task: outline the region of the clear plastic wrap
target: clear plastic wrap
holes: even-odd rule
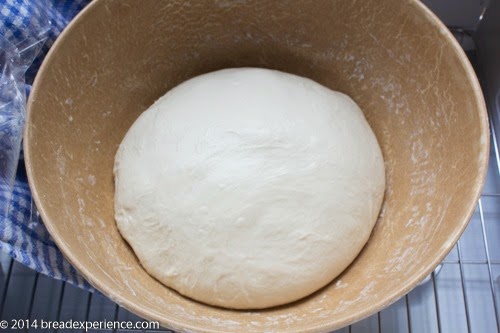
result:
[[[45,275],[67,282],[87,290],[94,290],[78,273],[64,257],[45,227],[35,206],[26,177],[21,145],[26,109],[26,99],[39,66],[50,46],[73,17],[87,4],[90,0],[0,0],[0,209],[0,250],[18,262]]]
[[[39,0],[34,3],[29,3],[23,0],[16,2],[9,1],[1,6],[0,41],[0,168],[0,190],[1,194],[0,207],[0,218],[3,225],[11,200],[12,190],[19,159],[25,115],[26,98],[29,87],[25,83],[25,74],[44,44],[48,32],[50,28],[50,22],[46,12],[47,4],[45,0]]]

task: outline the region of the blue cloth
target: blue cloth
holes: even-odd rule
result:
[[[22,127],[24,123],[24,104],[35,75],[45,55],[57,37],[73,17],[87,4],[90,0],[0,0],[0,44],[1,48],[0,59],[0,106],[0,249],[21,263],[39,272],[89,290],[94,289],[78,273],[64,257],[45,228],[33,202],[27,181],[22,154],[19,154]],[[9,160],[14,156],[16,161]]]

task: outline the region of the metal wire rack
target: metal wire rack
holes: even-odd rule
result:
[[[368,318],[336,331],[336,333],[397,332],[401,333],[468,332],[499,332],[500,280],[500,170],[498,161],[499,151],[498,142],[493,134],[490,157],[490,162],[486,184],[476,210],[466,230],[451,252],[432,274],[413,290],[389,307]],[[42,275],[12,260],[5,254],[0,254],[0,319],[7,320],[18,319],[63,321],[67,320],[80,321],[94,321],[113,320],[138,322],[142,319],[122,308],[99,293],[91,293]],[[157,330],[127,330],[126,332],[174,332],[169,330],[155,329]],[[500,128],[492,128],[492,133],[499,132]],[[34,329],[21,329],[25,332],[34,332]],[[107,330],[115,332],[125,332],[118,330]]]

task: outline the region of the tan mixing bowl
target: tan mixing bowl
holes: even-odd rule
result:
[[[442,260],[462,233],[473,211],[485,177],[489,147],[488,122],[480,87],[464,54],[445,27],[416,0],[324,1],[231,1],[227,0],[179,1],[97,0],[90,4],[64,32],[53,46],[38,75],[30,98],[24,145],[29,178],[36,202],[45,223],[61,250],[90,283],[119,304],[139,315],[180,331],[233,332],[325,332],[351,323],[382,309],[409,291]],[[165,287],[146,273],[117,230],[113,216],[114,187],[112,169],[116,149],[130,125],[157,98],[182,81],[199,74],[223,68],[240,66],[257,66],[277,69],[311,78],[331,88],[347,93],[362,107],[380,142],[385,159],[388,185],[381,215],[369,242],[355,262],[334,282],[306,299],[289,305],[262,311],[234,311],[212,307],[192,301]]]

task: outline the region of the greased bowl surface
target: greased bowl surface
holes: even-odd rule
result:
[[[418,283],[445,257],[464,230],[475,207],[485,177],[489,148],[488,120],[480,88],[471,66],[456,41],[437,18],[416,0],[371,0],[360,2],[333,0],[273,1],[173,1],[95,0],[67,28],[52,47],[38,74],[29,100],[24,142],[25,157],[31,189],[44,222],[62,252],[90,283],[119,304],[141,316],[182,332],[327,332],[368,316],[395,301]],[[117,230],[113,209],[114,186],[112,169],[116,150],[127,130],[141,112],[172,87],[193,76],[224,68],[246,66],[271,68],[304,76],[349,95],[361,106],[380,143],[385,160],[387,187],[380,217],[367,245],[349,268],[328,286],[300,301],[280,307],[257,311],[235,311],[208,306],[181,296],[147,274]]]

